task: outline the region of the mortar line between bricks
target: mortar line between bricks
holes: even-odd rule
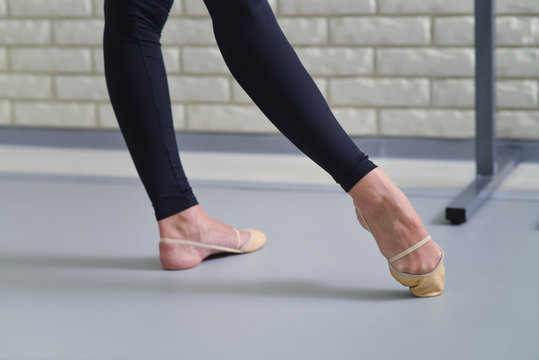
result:
[[[313,48],[317,49],[336,48],[352,48],[359,49],[366,48],[366,49],[374,47],[380,49],[407,49],[411,50],[416,49],[455,50],[461,50],[465,49],[474,50],[473,44],[391,44],[369,43],[356,43],[350,42],[346,43],[324,42],[316,43],[292,43],[292,47],[302,49]],[[65,50],[88,49],[94,51],[103,49],[101,44],[78,43],[76,44],[60,44],[59,43],[9,43],[1,44],[2,47],[10,47],[16,50],[21,49],[52,49]],[[504,50],[539,51],[539,42],[533,43],[510,44],[506,43],[496,44],[496,50]],[[172,48],[197,48],[218,49],[217,44],[189,43],[163,43],[163,49]]]
[[[293,14],[289,13],[282,13],[276,14],[276,19],[289,18],[294,18],[307,19],[325,17],[332,19],[353,18],[408,18],[427,17],[432,16],[438,18],[463,17],[474,17],[473,12],[461,13],[431,13],[427,12],[423,13],[386,13],[381,12],[377,13],[337,13],[333,14],[323,13],[308,13],[304,14],[298,13]],[[51,14],[49,15],[8,15],[1,19],[10,20],[51,20],[52,17],[61,21],[68,20],[103,20],[102,15],[65,15]],[[176,14],[169,16],[169,19],[179,20],[183,19],[192,20],[207,20],[211,17],[207,14],[186,14]],[[522,13],[502,13],[496,14],[496,18],[510,17],[527,18],[534,18],[539,16],[539,12],[524,12]]]

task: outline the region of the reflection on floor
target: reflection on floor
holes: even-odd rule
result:
[[[446,252],[446,292],[440,298],[416,299],[390,277],[387,265],[369,234],[356,223],[351,201],[323,176],[297,169],[284,178],[266,162],[265,177],[239,180],[216,162],[206,169],[202,164],[211,154],[187,154],[186,166],[193,169],[197,197],[211,215],[239,227],[255,227],[268,234],[268,246],[252,254],[215,258],[191,270],[176,272],[162,271],[157,256],[158,234],[151,207],[139,181],[129,171],[110,164],[86,173],[65,163],[57,169],[68,169],[61,177],[50,162],[48,167],[0,152],[6,159],[0,172],[0,359],[431,359],[539,359],[539,267],[535,264],[539,249],[539,194],[531,165],[509,182],[466,224],[450,227],[443,219],[443,210],[458,187],[445,183],[420,183],[432,175],[413,162],[386,160],[386,170],[397,177],[433,236]],[[454,181],[467,184],[470,164],[452,164]],[[65,151],[56,161],[77,159],[92,168],[92,156]],[[282,166],[300,166],[304,161],[290,158]],[[126,153],[117,153],[119,159],[132,167]],[[230,165],[239,160],[228,158]],[[237,164],[236,176],[242,168]]]

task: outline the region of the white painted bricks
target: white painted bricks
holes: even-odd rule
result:
[[[396,49],[382,48],[377,51],[377,66],[379,74],[388,75],[399,75],[443,77],[462,76],[473,76],[474,72],[474,55],[472,49],[454,48],[400,48]]]
[[[341,75],[349,75],[372,74],[374,70],[374,51],[368,48],[332,47],[311,47],[307,48],[298,48],[297,53],[302,62],[311,75],[326,75],[330,76]]]
[[[2,17],[6,16],[6,7],[5,0],[0,0],[0,17]]]
[[[229,74],[228,69],[218,48],[214,47],[201,46],[197,47],[183,47],[182,58],[183,69],[185,73],[198,74],[212,73],[219,74]]]
[[[325,14],[329,15],[342,14],[355,14],[374,13],[376,5],[374,0],[334,0],[330,1],[326,0],[279,0],[279,12],[286,15],[294,14],[295,15],[302,15]]]
[[[188,105],[187,112],[188,118],[187,129],[195,131],[209,131],[234,132],[238,131],[249,133],[262,133],[275,132],[275,129],[271,123],[267,121],[265,117],[259,109],[253,105],[222,105],[218,106],[212,105]]]
[[[497,18],[496,27],[497,39],[497,46],[516,46],[539,45],[539,19],[535,17],[511,16],[501,16]],[[474,20],[472,16],[462,16],[460,17],[448,17],[436,18],[434,26],[435,44],[442,45],[464,45],[473,46],[474,42]]]
[[[474,135],[474,37],[473,0],[271,0],[270,4],[283,31],[346,131],[357,136],[392,136],[468,138]],[[81,128],[118,128],[105,85],[101,44],[103,32],[103,0],[0,0],[0,126],[29,126]],[[230,74],[215,41],[210,17],[202,0],[175,0],[162,37],[164,63],[168,73],[175,129],[179,131],[210,131],[264,133],[277,132]],[[500,137],[531,139],[539,139],[539,0],[497,0],[497,128]]]
[[[18,74],[2,73],[4,74],[0,74],[0,99],[52,99],[52,76],[48,75],[40,75]]]
[[[497,131],[500,137],[509,138],[516,138],[534,140],[539,138],[539,111],[530,111],[502,111],[498,113]]]
[[[45,20],[13,19],[0,19],[0,45],[48,44],[51,40],[51,26],[50,22]]]
[[[535,0],[498,0],[497,5],[498,13],[513,13],[526,14],[535,13],[535,14],[539,13],[539,3]]]
[[[0,70],[5,70],[7,67],[7,53],[5,48],[0,48]]]
[[[538,107],[538,85],[536,81],[522,80],[499,80],[497,83],[497,108],[528,108],[532,109]],[[473,80],[466,80],[437,80],[433,81],[433,105],[444,107],[469,108],[473,108],[475,103],[475,90]]]
[[[468,14],[473,12],[473,0],[453,0],[449,1],[445,0],[408,0],[404,1],[400,0],[379,0],[380,13],[403,14],[408,14],[412,13],[416,14],[461,14],[463,13]]]
[[[381,45],[427,45],[430,41],[430,19],[427,17],[344,17],[332,19],[330,29],[332,42],[336,44]]]
[[[45,0],[8,0],[11,16],[18,17],[30,17],[34,16],[39,17],[52,17],[75,16],[92,16],[92,5],[91,0]]]
[[[474,136],[474,115],[473,111],[437,110],[382,110],[380,116],[380,131],[382,135],[393,136],[415,136],[419,131],[426,136],[454,138],[468,138]]]
[[[11,68],[16,71],[59,72],[91,72],[91,56],[90,49],[84,48],[68,48],[46,47],[22,47],[10,49],[10,58]]]
[[[208,14],[207,8],[204,4],[203,0],[184,0],[183,6],[187,15],[203,16],[207,16]],[[269,0],[269,3],[275,11],[277,4],[277,0]],[[180,7],[181,1],[176,0],[175,3],[177,7]]]
[[[94,20],[78,19],[76,20],[59,20],[54,23],[54,41],[56,44],[69,45],[99,45],[102,43],[103,33],[103,20]]]
[[[60,75],[56,77],[55,85],[58,99],[67,100],[95,100],[108,101],[108,93],[106,88],[105,79],[101,76],[92,76],[80,75],[74,76],[70,75],[68,76]]]
[[[332,104],[341,105],[384,106],[427,106],[429,102],[429,84],[427,79],[400,79],[396,78],[390,79],[370,78],[346,78],[344,79],[331,79],[329,89]]]
[[[318,17],[316,18],[283,18],[279,19],[279,23],[288,40],[295,45],[308,45],[325,44],[328,40],[328,33],[327,29],[328,25],[328,20],[325,18]]]
[[[212,30],[211,20],[204,18],[195,19],[191,18],[170,18],[167,22],[162,34],[162,41],[164,44],[179,45],[215,45],[215,39]]]
[[[169,76],[169,84],[172,101],[193,102],[226,102],[230,100],[230,90],[228,78],[224,76]]]
[[[10,103],[7,101],[0,101],[0,124],[3,125],[11,125],[10,110]]]
[[[84,127],[88,128],[96,126],[95,115],[95,105],[91,104],[73,103],[54,103],[32,102],[15,102],[14,109],[16,121],[14,125],[29,126],[41,125],[43,122],[47,122],[49,126],[58,127]]]

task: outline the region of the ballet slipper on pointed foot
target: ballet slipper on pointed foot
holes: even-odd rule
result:
[[[411,293],[417,297],[433,297],[443,294],[444,286],[445,270],[443,262],[444,258],[444,251],[440,248],[442,255],[436,268],[430,273],[417,275],[399,272],[393,267],[392,263],[401,258],[416,250],[431,239],[430,234],[421,241],[408,249],[392,257],[388,262],[391,275],[399,282],[403,285],[409,287]]]
[[[432,272],[425,274],[410,274],[397,271],[393,266],[392,263],[413,252],[431,240],[431,236],[427,235],[425,238],[416,244],[389,259],[388,263],[391,275],[399,282],[403,285],[409,287],[411,293],[417,297],[431,297],[441,295],[444,289],[445,271],[443,262],[444,258],[444,252],[440,247],[440,250],[442,255],[437,266]],[[367,231],[372,232],[365,218],[359,208],[356,205],[356,211],[359,215],[365,225]]]

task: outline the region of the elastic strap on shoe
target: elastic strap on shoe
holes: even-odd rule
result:
[[[167,243],[173,243],[183,245],[196,247],[203,248],[220,251],[225,252],[236,253],[240,254],[244,251],[219,246],[207,244],[204,243],[187,240],[182,239],[160,238],[160,242]]]
[[[431,236],[427,235],[424,239],[409,248],[394,256],[388,260],[390,264],[400,259],[416,250],[425,244],[430,240],[431,240]]]
[[[253,232],[248,230],[245,231],[248,231],[250,235],[248,240],[245,243],[239,250],[242,252],[243,252],[250,246],[251,242],[253,239]],[[236,229],[236,231],[238,235],[238,248],[240,243],[241,240],[239,236],[240,236],[238,231]]]
[[[367,222],[359,208],[356,206],[357,211],[359,214],[364,223],[367,228],[367,229],[372,235],[372,232]]]

